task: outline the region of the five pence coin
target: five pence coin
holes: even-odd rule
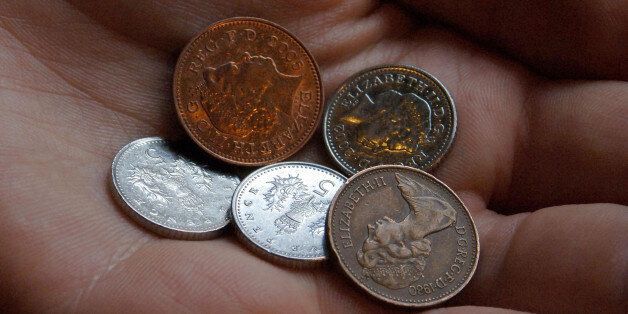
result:
[[[244,179],[237,189],[233,198],[233,216],[241,240],[252,250],[273,261],[296,267],[320,264],[327,256],[325,237],[325,223],[330,203],[336,191],[346,180],[344,176],[334,170],[315,164],[300,162],[286,162],[272,165],[257,170]]]
[[[112,164],[112,180],[114,190],[126,212],[141,225],[163,236],[171,238],[197,240],[210,238],[219,234],[229,223],[231,199],[240,181],[237,176],[218,171],[199,161],[175,144],[158,137],[138,139],[126,145],[117,153]]]

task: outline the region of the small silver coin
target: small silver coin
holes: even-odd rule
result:
[[[126,145],[117,153],[112,164],[112,181],[114,189],[126,212],[141,225],[165,237],[192,240],[208,239],[217,235],[230,223],[230,211],[231,199],[240,181],[237,176],[218,171],[195,159],[192,153],[175,144],[158,137],[138,139]]]
[[[408,66],[386,65],[367,69],[356,74],[345,81],[329,100],[324,116],[323,131],[327,149],[337,164],[348,174],[354,174],[358,171],[374,166],[386,164],[400,164],[424,170],[432,169],[446,155],[455,137],[457,123],[455,106],[452,98],[444,86],[435,78],[423,70]]]
[[[337,191],[347,179],[338,172],[320,165],[302,162],[283,162],[264,167],[252,173],[242,181],[235,193],[232,204],[234,220],[241,240],[255,252],[270,260],[294,267],[313,266],[322,262],[327,258],[325,235],[326,216],[332,199]]]

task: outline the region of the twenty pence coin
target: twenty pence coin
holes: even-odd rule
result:
[[[396,305],[412,307],[426,307],[446,301],[462,290],[474,274],[479,258],[479,246],[477,230],[467,209],[452,190],[432,176],[414,168],[403,166],[377,166],[360,172],[348,180],[335,196],[328,216],[327,229],[331,250],[345,274],[367,292],[377,298]]]
[[[176,108],[179,118],[185,129],[195,142],[212,155],[229,163],[248,166],[264,165],[284,160],[296,152],[310,139],[322,117],[322,89],[318,67],[310,54],[298,39],[276,24],[257,18],[230,18],[211,25],[190,42],[181,53],[175,69],[173,89]]]
[[[255,252],[272,261],[294,267],[313,266],[319,264],[327,258],[325,235],[325,223],[330,203],[335,193],[347,179],[334,170],[316,164],[301,162],[285,162],[264,167],[252,173],[241,182],[233,198],[233,217],[241,240]]]
[[[455,106],[452,98],[443,85],[435,78],[423,70],[408,66],[386,65],[364,70],[347,79],[338,89],[329,101],[324,115],[323,130],[326,146],[332,157],[345,173],[352,174],[372,166],[387,164],[400,164],[417,168],[426,171],[434,167],[448,151],[455,137],[457,123]]]
[[[126,145],[117,153],[112,164],[112,180],[114,191],[127,214],[147,229],[166,237],[179,239],[198,240],[211,238],[220,234],[230,221],[230,212],[231,198],[240,181],[238,176],[212,169],[209,165],[199,161],[193,154],[175,143],[156,137],[138,139]]]

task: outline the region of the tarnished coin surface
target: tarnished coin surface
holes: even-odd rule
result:
[[[182,239],[206,239],[216,236],[230,221],[230,208],[232,196],[240,181],[237,176],[219,171],[200,161],[179,145],[157,137],[138,139],[126,145],[117,153],[112,164],[112,179],[114,190],[127,213],[144,227],[166,237]]]
[[[267,164],[283,160],[298,151],[311,137],[322,117],[322,88],[318,68],[312,57],[300,41],[276,24],[258,18],[231,18],[211,25],[188,44],[180,55],[174,74],[174,98],[178,115],[188,134],[206,151],[218,158],[230,163],[250,166]]]
[[[331,250],[345,274],[366,291],[377,298],[397,305],[413,307],[431,306],[449,299],[462,290],[474,274],[479,258],[479,242],[476,228],[468,210],[452,190],[432,176],[415,168],[391,165],[370,168],[355,175],[338,191],[332,203],[328,217],[327,229]]]
[[[326,259],[327,254],[325,238],[325,223],[330,203],[336,191],[347,180],[344,176],[329,168],[315,164],[300,162],[284,162],[262,168],[252,173],[241,182],[233,198],[233,217],[242,240],[254,251],[269,259],[291,266],[309,266],[318,264]]]
[[[372,166],[387,164],[400,164],[424,170],[428,170],[435,166],[447,152],[455,137],[457,123],[455,106],[453,100],[443,85],[431,75],[422,70],[407,66],[396,66],[392,65],[371,68],[355,74],[343,83],[328,102],[324,116],[323,131],[327,148],[333,158],[345,173],[352,174]]]

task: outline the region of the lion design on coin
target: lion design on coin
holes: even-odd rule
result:
[[[430,106],[425,100],[413,93],[403,94],[394,90],[389,90],[377,95],[374,99],[366,93],[360,103],[343,118],[343,122],[356,127],[358,143],[374,156],[381,153],[396,154],[412,154],[417,151],[419,144],[426,145],[431,141],[430,135],[432,127],[432,111]]]
[[[301,76],[288,75],[280,72],[272,58],[256,55],[245,52],[241,59],[223,64],[216,67],[206,67],[203,72],[204,85],[201,89],[201,104],[213,126],[220,132],[243,139],[253,140],[265,138],[272,135],[282,123],[292,116],[292,103],[293,97],[301,81]]]
[[[456,213],[453,207],[447,203],[435,197],[433,192],[423,185],[400,174],[396,174],[399,189],[403,197],[408,204],[411,211],[402,221],[398,222],[386,216],[376,222],[368,225],[368,236],[361,249],[357,253],[358,262],[363,268],[363,274],[378,283],[391,289],[400,289],[408,286],[421,277],[432,248],[430,240],[426,236],[442,230],[454,224],[456,220]]]

